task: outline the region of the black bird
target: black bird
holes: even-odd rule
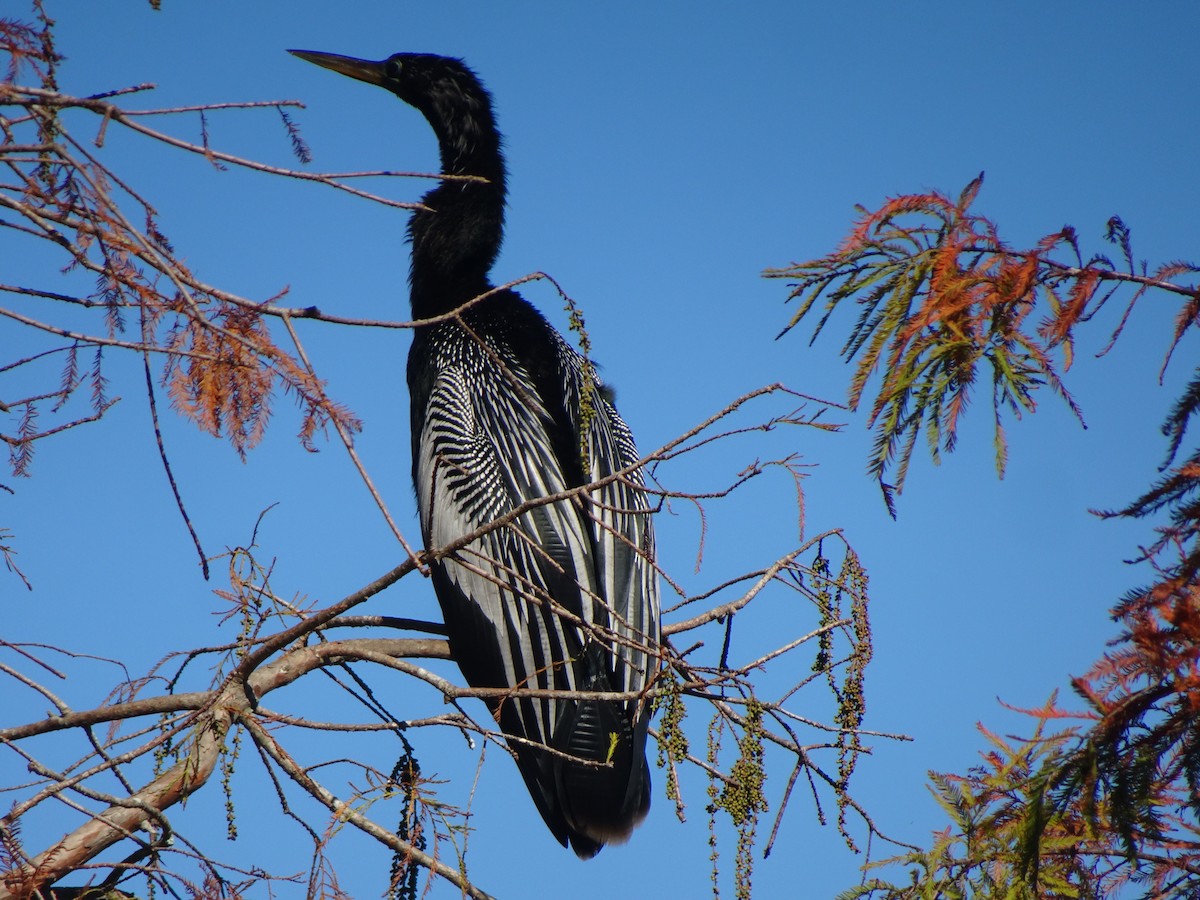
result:
[[[425,547],[440,548],[526,503],[599,480],[638,462],[636,445],[587,359],[573,349],[539,312],[512,290],[494,290],[489,274],[501,246],[506,192],[505,165],[489,92],[461,59],[402,52],[379,62],[293,49],[299,58],[386,89],[423,113],[438,138],[443,175],[476,177],[471,180],[444,180],[423,198],[424,207],[409,220],[411,309],[417,320],[445,315],[486,294],[454,318],[416,329],[408,361],[414,478]],[[430,567],[455,658],[471,686],[515,689],[492,707],[537,807],[556,839],[589,859],[608,841],[624,841],[650,809],[650,781],[645,755],[649,710],[644,694],[656,671],[660,631],[652,522],[641,476],[635,470],[590,493],[536,507]],[[525,687],[565,691],[642,693],[638,699],[587,699],[521,695]]]

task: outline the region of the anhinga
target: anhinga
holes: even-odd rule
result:
[[[353,78],[386,88],[425,115],[439,140],[442,174],[477,178],[442,180],[410,220],[412,313],[417,321],[459,311],[456,317],[416,329],[408,361],[414,480],[425,547],[436,550],[528,502],[607,478],[639,461],[632,437],[587,361],[533,307],[512,290],[494,290],[489,274],[501,245],[505,198],[505,166],[489,93],[462,60],[407,52],[374,62],[320,52],[290,51],[301,58]],[[432,580],[444,615],[453,655],[471,686],[514,689],[490,707],[507,738],[534,801],[556,839],[587,859],[607,842],[625,840],[650,808],[649,777],[645,754],[649,709],[644,693],[655,672],[660,633],[652,522],[641,478],[635,468],[595,490],[535,507],[431,566]],[[630,699],[546,696],[553,691],[626,694]]]

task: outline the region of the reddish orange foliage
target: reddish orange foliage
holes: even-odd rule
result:
[[[233,446],[243,456],[260,441],[270,415],[270,403],[274,372],[260,364],[260,355],[268,358],[280,356],[259,316],[249,310],[228,308],[213,325],[201,319],[190,319],[167,345],[172,352],[168,375],[169,394],[174,407],[193,420],[206,432],[219,437],[225,429]]]
[[[44,343],[27,358],[10,362],[9,367],[34,366],[51,357],[66,360],[55,390],[38,391],[8,404],[20,417],[17,433],[0,437],[9,448],[14,474],[28,475],[37,440],[102,417],[112,403],[104,396],[103,349],[141,351],[148,368],[165,358],[162,376],[173,406],[209,434],[226,437],[242,456],[260,441],[270,417],[273,392],[277,387],[297,395],[302,411],[298,436],[310,450],[317,431],[331,421],[350,432],[359,426],[350,411],[332,401],[297,353],[284,352],[273,340],[266,318],[270,304],[257,304],[203,284],[178,257],[157,224],[157,214],[128,181],[104,166],[99,155],[71,136],[61,119],[62,111],[79,106],[104,117],[104,122],[123,121],[121,108],[101,100],[71,98],[57,92],[53,70],[58,58],[51,39],[51,22],[34,3],[41,20],[36,27],[0,18],[0,53],[8,52],[8,75],[0,96],[0,157],[14,178],[5,191],[6,205],[23,224],[13,226],[17,233],[52,243],[66,255],[65,271],[87,271],[95,275],[95,292],[83,297],[32,287],[6,287],[7,292],[44,301],[45,317],[18,316]],[[39,423],[39,413],[60,413],[85,384],[91,387],[91,413],[64,424]],[[51,310],[66,304],[79,312],[80,331],[59,328]],[[81,377],[76,360],[81,346],[97,348],[91,376]],[[15,84],[17,74],[34,74],[37,88]],[[140,323],[140,340],[129,337],[130,319]],[[153,393],[148,400],[155,416]]]
[[[868,420],[878,436],[869,470],[883,482],[886,470],[896,462],[895,488],[902,487],[917,435],[925,430],[935,461],[940,451],[954,449],[960,420],[982,369],[990,375],[998,467],[1002,473],[1007,452],[1001,414],[1034,411],[1036,390],[1047,385],[1078,412],[1061,382],[1054,350],[1061,350],[1063,370],[1072,362],[1072,328],[1090,312],[1101,278],[1072,279],[1070,269],[1049,259],[1055,250],[1075,246],[1075,233],[1069,228],[1049,234],[1029,250],[1015,251],[1002,242],[992,221],[969,211],[983,182],[981,175],[954,200],[939,192],[895,197],[874,212],[864,211],[839,249],[829,256],[767,274],[798,279],[791,296],[801,301],[789,328],[811,311],[820,296],[826,297],[825,313],[816,326],[818,334],[840,301],[852,299],[862,309],[842,354],[858,361],[850,386],[850,406],[857,407],[873,378],[879,382]],[[1053,313],[1050,323],[1031,329],[1028,316],[1043,301]],[[1071,288],[1065,301],[1059,296],[1067,283]]]
[[[1072,363],[1075,330],[1090,320],[1120,286],[1134,291],[1112,339],[1119,338],[1139,299],[1148,292],[1182,298],[1163,365],[1200,320],[1200,289],[1176,280],[1200,272],[1197,264],[1175,261],[1150,272],[1134,264],[1129,230],[1117,216],[1108,221],[1106,238],[1119,249],[1123,270],[1102,254],[1083,262],[1072,227],[1048,234],[1028,250],[1008,248],[989,219],[969,212],[982,181],[976,178],[954,202],[940,191],[896,197],[872,213],[864,210],[843,244],[831,255],[766,274],[796,280],[791,296],[800,302],[789,329],[825,298],[825,309],[814,330],[818,335],[840,302],[851,299],[860,310],[842,353],[857,362],[850,388],[850,403],[856,407],[870,384],[877,386],[869,420],[877,435],[869,467],[882,483],[886,468],[897,463],[896,485],[901,487],[918,432],[925,430],[933,457],[955,446],[956,430],[982,366],[991,368],[997,461],[1002,472],[1006,449],[999,415],[1035,410],[1034,392],[1044,384],[1072,403],[1059,377]],[[1181,870],[1200,878],[1200,843],[1174,840],[1172,834],[1195,834],[1200,808],[1200,448],[1125,508],[1100,515],[1166,521],[1141,557],[1154,568],[1154,583],[1129,593],[1112,610],[1127,629],[1123,640],[1074,685],[1096,718],[1071,751],[1058,752],[1068,733],[1049,738],[1057,743],[1040,776],[1048,796],[1031,796],[1021,814],[1022,854],[1030,853],[1036,879],[1037,855],[1050,853],[1063,836],[1045,823],[1082,822],[1101,830],[1093,851],[1103,857],[1115,851],[1134,861],[1149,847],[1154,884],[1166,884]],[[1200,367],[1164,423],[1170,467],[1180,451],[1188,424],[1200,409]],[[981,776],[968,783],[984,806],[996,801]],[[958,797],[968,781],[944,775],[947,797]],[[1042,312],[1036,329],[1028,324],[1035,308]],[[1002,758],[993,754],[988,763],[998,772]],[[1044,724],[1050,712],[1035,713]],[[1066,249],[1074,261],[1059,258]]]

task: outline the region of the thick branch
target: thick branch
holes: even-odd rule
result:
[[[192,746],[184,759],[123,802],[112,806],[83,825],[9,876],[0,889],[0,900],[14,900],[41,889],[85,864],[110,846],[133,836],[152,817],[149,810],[164,811],[184,799],[207,781],[216,766],[230,722],[228,710],[212,709],[194,733]]]

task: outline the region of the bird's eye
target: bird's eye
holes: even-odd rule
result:
[[[384,68],[385,75],[390,78],[398,78],[402,72],[403,66],[401,60],[392,59],[386,61]]]

